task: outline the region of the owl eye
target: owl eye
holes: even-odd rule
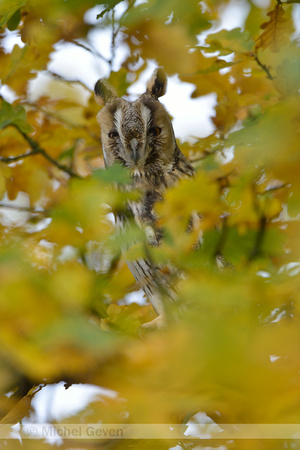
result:
[[[148,132],[148,134],[153,136],[155,137],[159,135],[160,135],[161,131],[161,128],[157,127],[151,127]]]
[[[108,137],[111,139],[113,139],[119,136],[117,131],[113,130],[108,133]]]

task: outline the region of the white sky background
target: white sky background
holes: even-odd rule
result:
[[[211,120],[216,102],[216,95],[212,94],[196,99],[190,99],[191,92],[195,89],[193,85],[179,81],[177,76],[169,77],[167,93],[161,100],[173,118],[173,123],[176,137],[182,140],[190,140],[192,136],[203,137],[210,135],[214,130],[214,126]],[[67,391],[62,384],[53,386],[47,386],[36,395],[33,402],[36,413],[36,420],[41,423],[50,420],[60,420],[85,408],[87,404],[99,396],[115,396],[117,393],[97,387],[85,386],[71,386]],[[61,44],[56,46],[56,51],[52,54],[48,69],[69,79],[81,81],[92,90],[97,79],[109,75],[109,65],[89,52],[72,44]],[[225,28],[229,30],[234,28],[243,26],[249,10],[249,3],[245,0],[232,0],[223,9],[221,23],[215,24],[214,31]],[[90,38],[92,43],[105,57],[110,58],[111,30],[98,30],[92,31]],[[130,87],[129,92],[133,99],[145,91],[146,83],[157,64],[152,60],[137,82]],[[46,74],[41,74],[31,83],[30,90],[34,98],[42,93],[48,79]],[[128,50],[125,44],[120,44],[116,50],[116,57],[113,69],[117,72]],[[14,33],[7,33],[6,44],[7,51],[17,42],[21,47],[21,42]],[[294,5],[294,20],[298,36],[300,33],[300,5]],[[104,7],[100,6],[95,8],[86,14],[86,18],[89,22],[96,23],[96,16]],[[15,95],[5,88],[0,88],[0,93],[9,101],[13,99]],[[252,0],[256,5],[268,8],[271,0]],[[199,37],[199,41],[203,42],[203,35]]]

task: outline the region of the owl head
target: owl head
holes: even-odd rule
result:
[[[149,171],[166,171],[172,164],[176,147],[176,143],[172,124],[165,108],[157,99],[166,93],[167,78],[163,70],[159,67],[154,72],[147,85],[146,91],[137,100],[130,102],[117,96],[116,92],[105,79],[98,80],[95,86],[95,100],[101,105],[105,105],[97,116],[101,129],[101,137],[106,167],[118,162],[135,172]]]

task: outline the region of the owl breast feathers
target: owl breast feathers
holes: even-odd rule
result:
[[[194,175],[194,169],[177,145],[171,121],[165,108],[157,99],[166,93],[167,78],[163,70],[159,67],[154,72],[147,85],[146,92],[133,102],[118,97],[114,90],[105,79],[98,80],[95,86],[95,99],[101,105],[105,105],[97,116],[101,129],[101,137],[104,157],[106,166],[110,166],[117,162],[129,169],[132,179],[132,186],[141,191],[141,200],[129,206],[138,224],[143,227],[155,227],[155,203],[162,199],[165,189],[173,185],[179,179]],[[161,284],[165,284],[159,269],[151,266],[150,262],[146,260],[132,261],[128,262],[129,267],[138,282],[159,314],[164,314]],[[150,240],[152,244],[158,245],[160,239],[158,235]],[[163,289],[164,292],[171,292],[171,289]]]

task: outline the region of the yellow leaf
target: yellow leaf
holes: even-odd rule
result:
[[[6,182],[10,175],[11,171],[9,167],[5,164],[1,162],[0,163],[0,199],[2,198],[6,190]]]
[[[8,195],[10,199],[15,199],[20,191],[27,193],[29,195],[32,205],[43,197],[47,197],[53,190],[50,178],[45,170],[40,166],[39,162],[45,162],[41,159],[39,159],[35,156],[34,158],[28,158],[23,160],[22,163],[17,165],[11,169],[11,176],[7,184]]]
[[[71,261],[63,264],[57,270],[53,272],[51,286],[51,292],[54,298],[58,300],[63,305],[73,311],[77,309],[82,310],[84,307],[89,297],[93,279],[91,271],[81,265],[76,261]]]
[[[277,52],[284,45],[289,41],[289,36],[291,32],[291,21],[285,17],[285,11],[281,5],[277,4],[273,10],[266,14],[270,17],[269,22],[262,23],[261,28],[265,31],[257,38],[255,46],[256,50],[261,49],[263,50],[269,48],[273,52]]]
[[[189,75],[189,74],[180,76],[180,80],[197,85],[192,94],[192,98],[194,98],[208,94],[214,92],[217,94],[218,100],[228,96],[226,94],[232,90],[232,85],[229,80],[229,75],[227,74],[220,76],[219,72],[207,73],[202,73],[200,72]],[[210,63],[208,58],[198,56],[195,64],[199,64],[199,62],[201,67],[197,66],[197,70],[203,67]]]
[[[271,219],[278,217],[281,212],[283,208],[283,206],[281,200],[277,198],[266,197],[262,197],[261,199],[260,197],[260,206],[263,212],[263,214],[266,218]]]
[[[33,395],[26,395],[14,406],[0,422],[2,424],[15,424],[19,422],[26,416],[29,414],[31,406],[31,402],[33,397]]]
[[[164,201],[158,205],[159,216],[162,218],[162,222],[167,222],[170,217],[180,216],[184,220],[188,220],[193,211],[195,211],[200,214],[216,217],[220,211],[219,200],[218,185],[209,178],[209,176],[204,173],[199,172],[195,178],[187,180],[182,180],[179,185],[171,189],[166,192]]]
[[[233,186],[232,186],[227,195],[226,200],[228,204],[230,215],[228,218],[228,223],[231,225],[238,225],[241,232],[245,230],[243,224],[247,223],[255,226],[259,220],[259,216],[256,210],[255,205],[255,196],[252,185],[250,181],[246,179],[241,179]]]
[[[157,21],[147,19],[136,25],[132,33],[136,34],[139,38],[143,37],[143,43],[139,42],[138,46],[141,46],[143,59],[155,59],[159,64],[164,66],[167,72],[171,74],[182,70],[183,66],[185,73],[195,72],[197,70],[196,59],[193,53],[189,53],[188,50],[194,42],[188,34],[186,29],[178,23],[173,24],[167,27],[164,24]],[[128,44],[135,49],[135,46],[131,43],[136,41],[128,38]]]

